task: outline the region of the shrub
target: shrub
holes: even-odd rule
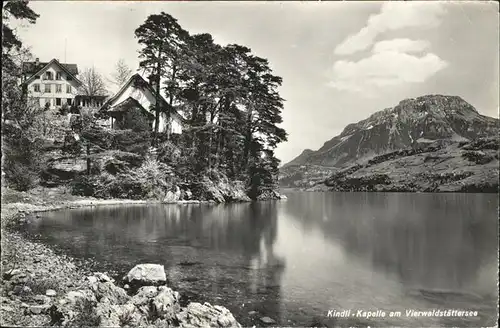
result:
[[[6,138],[3,149],[4,163],[3,167],[5,174],[5,178],[8,186],[16,190],[25,191],[35,187],[38,181],[41,168],[41,162],[39,154],[42,145],[42,141],[39,139],[32,141],[22,136]]]
[[[78,305],[79,309],[76,315],[69,325],[69,326],[74,327],[97,327],[100,325],[101,321],[97,313],[95,305],[91,300],[83,298],[78,301]]]
[[[158,159],[160,162],[172,165],[176,165],[180,163],[179,162],[181,158],[181,151],[176,145],[171,142],[162,142],[158,147],[157,153],[158,155]]]
[[[489,163],[490,162],[494,160],[494,157],[481,151],[466,151],[462,153],[462,157],[466,158],[467,160],[475,163],[480,165]]]
[[[161,199],[165,196],[166,192],[172,188],[174,182],[171,176],[171,170],[169,166],[152,159],[147,159],[140,167],[135,170],[124,172],[120,172],[114,175],[105,172],[99,175],[80,177],[72,183],[72,193],[77,195],[92,196],[103,198],[147,199],[148,198]]]
[[[111,145],[111,149],[117,149],[122,151],[135,153],[139,154],[144,155],[148,152],[151,142],[151,133],[148,131],[138,132],[130,130],[113,130],[113,136]]]

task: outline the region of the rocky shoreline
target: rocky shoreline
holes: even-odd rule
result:
[[[40,243],[28,240],[11,228],[15,223],[34,216],[40,212],[79,207],[118,204],[140,204],[157,202],[122,200],[104,200],[90,199],[63,194],[41,196],[33,193],[20,193],[2,188],[2,208],[1,212],[2,226],[1,309],[1,326],[46,326],[50,325],[75,326],[165,326],[172,325],[180,327],[241,327],[228,310],[221,306],[192,302],[181,308],[179,301],[179,294],[164,285],[165,281],[161,281],[160,286],[143,286],[132,295],[117,284],[105,273],[90,273],[88,263],[55,253],[52,249]]]

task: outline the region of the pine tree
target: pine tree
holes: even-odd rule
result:
[[[143,24],[136,29],[135,34],[142,48],[140,52],[140,68],[144,69],[149,75],[149,80],[154,83],[155,93],[155,118],[153,143],[156,145],[158,134],[160,113],[165,113],[168,121],[170,120],[170,113],[169,108],[162,108],[161,95],[161,86],[162,82],[166,83],[169,94],[170,105],[172,105],[175,95],[175,85],[178,63],[185,40],[189,34],[178,24],[177,20],[167,13],[163,12],[159,14],[150,15]]]

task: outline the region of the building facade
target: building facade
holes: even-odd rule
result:
[[[60,108],[65,105],[86,108],[94,107],[99,109],[105,102],[105,96],[86,96],[81,94],[82,83],[78,78],[78,68],[76,64],[60,63],[57,59],[53,59],[49,62],[40,62],[37,57],[36,62],[31,62],[23,63],[22,70],[23,73],[22,82],[29,99],[33,100],[41,106],[53,109]]]
[[[152,86],[142,77],[139,74],[135,74],[126,82],[114,96],[107,100],[101,110],[104,113],[109,117],[108,125],[112,128],[117,128],[116,122],[121,119],[125,111],[140,111],[144,113],[146,117],[150,118],[154,117],[155,111],[156,98]],[[181,134],[184,120],[182,116],[160,96],[159,98],[161,111],[159,119],[158,132],[167,132],[177,134]],[[154,120],[151,125],[151,128],[154,129]]]

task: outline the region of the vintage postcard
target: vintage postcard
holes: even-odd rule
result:
[[[498,303],[499,113],[499,4],[495,1],[80,1],[11,1],[2,3],[1,312],[1,326],[132,327],[496,327]]]

